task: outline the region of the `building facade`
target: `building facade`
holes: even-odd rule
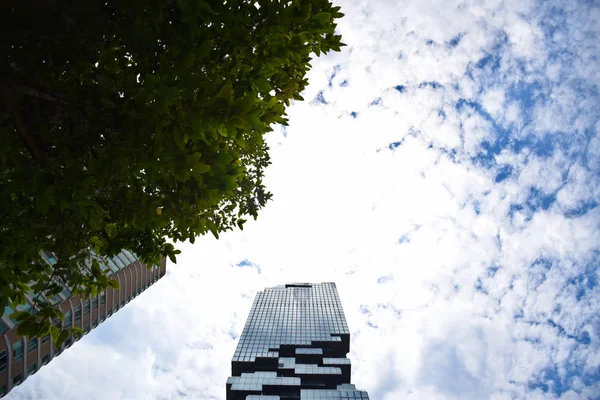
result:
[[[111,277],[120,283],[119,289],[109,288],[94,298],[90,297],[85,299],[75,296],[66,288],[60,294],[50,298],[41,297],[46,301],[60,308],[65,316],[66,327],[77,326],[84,330],[85,334],[95,328],[166,274],[166,260],[150,270],[129,251],[125,250],[106,262],[97,257],[101,266]],[[61,353],[82,337],[69,337],[60,348],[55,348],[49,336],[33,339],[17,336],[17,322],[8,317],[15,311],[6,306],[0,321],[0,333],[3,337],[0,341],[0,397],[3,396]],[[18,311],[27,311],[31,309],[36,293],[31,293],[27,298],[27,304],[18,306]],[[57,260],[52,253],[43,252],[43,259],[52,266]]]
[[[367,392],[358,390],[350,383],[351,363],[346,356],[349,351],[350,335],[335,283],[299,283],[277,286],[258,293],[255,299],[232,360],[232,376],[228,378],[226,385],[226,400],[324,400],[369,399]]]

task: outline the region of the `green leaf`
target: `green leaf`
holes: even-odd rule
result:
[[[81,327],[73,326],[71,329],[72,332],[75,333],[80,333],[78,334],[84,333],[83,329],[79,328]]]
[[[116,224],[114,223],[110,223],[105,225],[104,229],[109,238],[113,238],[117,236],[118,232],[118,229]]]
[[[255,132],[253,133],[253,137],[255,144],[256,144],[261,146],[263,143],[263,136],[259,132]]]
[[[271,86],[268,80],[264,78],[260,77],[259,77],[254,82],[259,90],[263,93],[266,94],[270,92],[271,88]]]
[[[192,167],[198,163],[202,156],[203,155],[199,152],[194,152],[196,153],[188,154],[185,157],[186,164],[191,167]]]
[[[202,59],[206,58],[206,57],[212,49],[213,47],[213,42],[211,39],[207,39],[199,46],[196,53],[197,57],[201,58]]]
[[[35,321],[31,320],[25,320],[18,325],[17,330],[17,334],[21,336],[34,337],[38,330],[38,325]]]
[[[50,328],[50,333],[52,337],[55,344],[56,344],[56,340],[58,339],[59,335],[59,328],[53,325]]]
[[[257,102],[257,98],[255,94],[248,94],[241,99],[237,105],[238,105],[240,113],[240,115],[244,115],[248,113],[253,107],[256,103]]]
[[[113,101],[107,98],[103,97],[100,98],[100,103],[106,108],[114,108],[116,105]]]
[[[214,160],[216,164],[222,165],[226,165],[232,162],[234,159],[233,155],[229,152],[225,151],[221,151]]]
[[[16,321],[23,321],[31,316],[30,315],[28,312],[24,311],[16,311],[9,316],[10,318]]]
[[[248,131],[252,129],[252,125],[245,119],[238,116],[234,116],[230,119],[235,127]]]
[[[230,100],[232,95],[233,95],[233,86],[230,80],[227,83],[223,85],[218,94],[218,97],[225,100]]]
[[[173,139],[178,149],[182,151],[185,151],[186,144],[187,142],[185,133],[180,129],[175,129],[174,133],[173,134]]]
[[[319,14],[313,15],[312,20],[315,21],[321,25],[325,25],[331,18],[331,14],[326,12],[320,12]]]
[[[87,241],[92,244],[93,244],[96,252],[99,253],[100,253],[102,248],[104,248],[106,244],[103,239],[102,239],[97,236],[93,236]]]
[[[219,234],[216,226],[213,221],[209,220],[206,221],[207,226],[216,239],[219,239]]]
[[[58,336],[55,342],[56,347],[60,347],[66,340],[68,338],[69,334],[68,330],[62,330]]]
[[[39,292],[43,290],[45,288],[46,284],[44,281],[40,281],[31,287],[34,292]]]
[[[206,11],[211,14],[217,16],[215,15],[219,15],[218,13],[214,11],[214,9],[210,6],[208,2],[202,0],[198,0],[198,3],[202,10]]]
[[[94,259],[92,259],[91,266],[92,275],[95,277],[97,277],[102,273],[100,268],[98,260]]]
[[[193,172],[196,174],[203,174],[209,172],[211,168],[210,165],[206,164],[202,162],[199,162],[195,164],[193,168]]]
[[[118,290],[120,287],[120,285],[118,281],[113,279],[111,279],[108,281],[108,285],[112,288],[116,290]]]
[[[195,53],[191,52],[187,53],[182,62],[182,68],[186,70],[191,68],[194,65],[195,61],[195,57],[196,57]]]
[[[219,125],[217,128],[218,133],[222,136],[224,137],[228,137],[229,136],[228,134],[227,127],[223,125]]]
[[[248,121],[251,123],[253,127],[257,129],[261,129],[262,128],[264,124],[263,123],[258,116],[254,115],[248,115]]]

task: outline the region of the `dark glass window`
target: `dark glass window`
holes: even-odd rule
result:
[[[16,386],[21,384],[23,380],[22,375],[20,372],[19,374],[14,377],[13,380],[13,385]]]
[[[50,335],[47,335],[43,337],[42,340],[42,344],[44,344],[48,342],[50,338]]]
[[[64,313],[64,321],[65,327],[70,328],[72,325],[72,312],[70,311],[68,311]]]
[[[100,304],[105,304],[106,300],[106,293],[104,292],[100,294]]]
[[[37,338],[30,338],[28,342],[28,353],[29,353],[37,349]]]
[[[119,271],[119,267],[117,265],[113,260],[109,258],[108,261],[109,266],[114,272],[118,272]]]
[[[37,366],[35,362],[28,367],[27,374],[28,376],[31,375],[36,372],[36,368]]]
[[[84,316],[87,316],[90,312],[90,301],[88,300],[84,302]]]
[[[1,335],[8,331],[9,330],[7,326],[1,321],[0,322],[0,335]]]
[[[77,321],[81,319],[81,306],[79,305],[75,307],[75,321]]]
[[[0,352],[0,372],[6,369],[7,361],[7,352],[8,351],[4,350]]]
[[[42,364],[44,365],[48,363],[49,361],[49,354],[45,354],[42,358]]]
[[[56,264],[57,260],[52,253],[46,252],[47,251],[42,251],[41,253],[43,258],[50,264],[52,265]]]
[[[66,298],[69,298],[71,295],[71,291],[70,293],[69,289],[65,288],[61,291],[62,295]]]
[[[122,254],[120,255],[125,255],[126,258],[132,263],[136,261],[137,261],[136,257],[130,252],[127,250],[122,250]]]
[[[132,264],[132,262],[128,259],[127,258],[124,254],[120,253],[114,258],[117,258],[121,260],[125,266]]]
[[[119,269],[122,269],[126,266],[121,259],[117,257],[113,257],[112,259],[117,265]]]
[[[16,362],[22,359],[23,353],[23,342],[24,341],[20,340],[13,344],[13,362]]]

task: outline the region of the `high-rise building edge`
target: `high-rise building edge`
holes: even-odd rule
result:
[[[269,288],[257,294],[232,359],[232,376],[228,378],[226,385],[226,400],[330,400],[369,399],[367,392],[358,390],[350,383],[351,363],[347,357],[350,347],[350,335],[335,283],[294,283]]]
[[[122,308],[134,298],[166,274],[166,259],[159,265],[149,269],[128,250],[124,250],[114,257],[104,259],[91,255],[98,260],[101,267],[111,278],[119,281],[119,289],[110,288],[94,297],[82,298],[72,295],[67,287],[61,293],[50,299],[34,292],[27,296],[27,303],[16,308],[20,311],[31,311],[33,304],[33,298],[37,297],[61,309],[65,316],[65,327],[77,326],[82,329],[86,334]],[[28,377],[34,374],[43,366],[47,364],[82,337],[70,337],[57,349],[49,336],[30,339],[17,335],[17,322],[9,317],[15,311],[6,306],[0,321],[0,333],[3,337],[0,341],[0,397],[4,396]],[[58,261],[52,253],[42,252],[43,259],[52,266]],[[56,325],[60,325],[60,320],[54,321]]]

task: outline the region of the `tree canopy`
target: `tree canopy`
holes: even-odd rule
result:
[[[271,196],[261,181],[270,158],[263,137],[276,124],[287,124],[285,109],[305,88],[312,55],[341,50],[341,37],[335,34],[335,20],[344,15],[328,0],[220,0],[133,0],[129,1],[10,0],[0,7],[0,204],[0,309],[25,303],[25,295],[32,291],[51,298],[67,286],[73,293],[84,297],[116,284],[93,262],[90,268],[81,267],[92,251],[100,257],[111,257],[124,248],[133,251],[150,267],[166,256],[174,262],[178,251],[171,242],[191,240],[210,231],[217,238],[221,232],[242,227],[247,217],[255,217]],[[51,322],[63,315],[38,297],[31,313],[16,313],[22,322],[18,332],[33,337],[58,332]],[[40,256],[42,250],[54,253],[59,261],[51,267]]]

